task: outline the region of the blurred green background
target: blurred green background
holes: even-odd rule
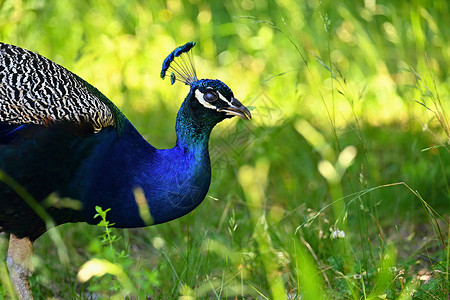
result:
[[[166,1],[96,0],[86,1],[0,0],[0,41],[35,51],[74,72],[98,88],[117,105],[150,143],[159,148],[173,147],[175,140],[174,128],[176,113],[188,90],[180,84],[171,85],[159,77],[162,61],[176,47],[188,41],[197,41],[194,53],[199,78],[218,78],[225,82],[244,105],[253,107],[251,123],[233,119],[219,124],[213,132],[210,143],[213,177],[209,195],[198,209],[177,221],[144,229],[113,231],[119,239],[112,247],[104,247],[100,237],[105,229],[81,224],[68,224],[58,227],[65,245],[56,245],[47,233],[36,242],[36,271],[32,279],[33,292],[37,298],[89,299],[130,296],[154,299],[366,299],[370,298],[395,299],[444,299],[449,293],[449,265],[450,165],[449,123],[450,7],[447,1],[320,1],[264,0],[220,1]],[[129,282],[116,274],[94,278],[85,283],[77,282],[76,275],[81,265],[93,258],[105,259],[122,268]],[[0,298],[11,298],[4,267],[0,264]],[[67,262],[56,249],[67,251]],[[6,241],[2,241],[1,248],[6,251]]]

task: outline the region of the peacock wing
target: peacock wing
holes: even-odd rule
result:
[[[76,75],[61,66],[38,54],[9,44],[0,43],[0,123],[11,125],[35,124],[48,126],[59,121],[82,124],[91,124],[95,133],[103,128],[112,126],[117,128],[119,124],[124,117],[115,105],[97,89]]]

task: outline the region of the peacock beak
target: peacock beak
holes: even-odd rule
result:
[[[232,116],[237,116],[245,120],[250,120],[252,117],[250,112],[240,101],[235,98],[232,98],[231,105],[231,106],[223,108],[219,108],[218,111],[221,112],[225,112],[227,115]]]

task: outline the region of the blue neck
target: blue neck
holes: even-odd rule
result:
[[[215,124],[206,124],[195,119],[195,117],[190,109],[187,101],[184,101],[177,115],[176,124],[175,128],[177,136],[177,142],[175,147],[181,147],[198,151],[202,149],[207,151],[210,134]]]
[[[111,208],[106,218],[118,227],[138,227],[147,225],[141,219],[134,192],[138,188],[144,192],[153,222],[155,224],[166,222],[182,216],[190,212],[201,203],[206,195],[210,185],[211,173],[208,145],[209,136],[214,125],[208,126],[196,122],[187,105],[183,103],[178,114],[176,124],[177,142],[174,148],[159,150],[148,144],[128,121],[124,126],[123,133],[119,134],[113,129],[103,130],[94,136],[98,139],[97,145],[80,172],[78,182],[75,186],[79,188],[73,195],[84,203],[83,213],[88,223],[99,223],[93,218],[96,204],[104,209]],[[80,191],[79,186],[86,187]],[[97,166],[93,170],[90,166]]]

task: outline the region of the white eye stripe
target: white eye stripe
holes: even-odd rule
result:
[[[219,92],[218,91],[219,98],[225,102],[231,107],[233,106],[230,101],[229,101]]]
[[[204,92],[203,94],[200,90],[196,89],[195,92],[196,99],[201,103],[204,107],[217,110],[218,108],[205,100],[204,99]],[[216,91],[220,99],[225,102],[231,107],[233,107],[233,104],[227,99],[218,91]],[[206,88],[209,90],[214,90],[211,88]]]
[[[211,109],[217,110],[217,107],[211,104],[204,100],[203,96],[204,94],[197,89],[196,88],[195,93],[196,99],[198,100],[200,104],[201,104],[205,107]],[[219,97],[221,96],[219,92]]]

